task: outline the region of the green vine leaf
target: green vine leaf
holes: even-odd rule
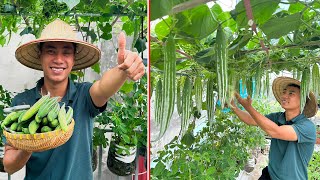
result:
[[[168,14],[172,10],[173,6],[173,4],[172,0],[152,0],[150,4],[151,9],[150,14],[151,15],[150,19],[151,21],[164,16]]]
[[[278,7],[278,5],[280,2],[280,0],[271,0],[273,1],[267,0],[251,0],[250,2],[255,23],[259,24],[263,24],[268,20],[269,20]],[[239,27],[239,28],[244,27],[246,28],[249,27],[248,23],[248,19],[246,13],[243,0],[241,0],[236,6],[232,13]]]
[[[21,30],[20,36],[25,35],[23,34],[28,34],[32,32],[32,28],[30,27],[26,27],[22,32]]]
[[[186,34],[189,35],[194,38],[198,39],[202,39],[206,37],[212,33],[216,30],[218,26],[218,22],[211,12],[207,5],[200,5],[190,10],[179,13],[176,16],[178,21],[176,25],[176,29],[177,29],[183,37],[185,33]]]
[[[147,42],[146,38],[141,39],[140,37],[139,37],[136,42],[134,47],[136,48],[139,53],[140,53],[147,49],[146,44],[146,40]]]
[[[99,37],[106,40],[110,40],[112,38],[112,34],[110,33],[104,33]]]
[[[287,17],[279,18],[275,18],[271,19],[261,26],[262,31],[266,34],[269,39],[280,38],[280,37],[285,35],[294,30],[298,29],[302,22],[301,21],[300,13],[296,13],[296,14],[285,16]]]
[[[0,45],[3,46],[4,46],[4,45],[6,42],[6,38],[5,37],[1,35],[0,38]]]
[[[157,36],[158,39],[161,40],[162,40],[169,35],[170,31],[170,28],[173,22],[172,18],[170,17],[169,17],[165,19],[156,24],[155,28],[155,32]]]
[[[127,35],[131,35],[134,31],[134,23],[131,21],[127,20],[127,22],[126,20],[122,27],[122,31],[123,29],[125,31]]]
[[[131,93],[129,92],[133,91],[134,86],[133,88],[134,82],[130,82],[126,81],[121,88],[120,91],[126,94]]]
[[[93,70],[95,72],[98,74],[100,74],[101,70],[100,67],[100,63],[98,62],[91,66],[91,67]]]

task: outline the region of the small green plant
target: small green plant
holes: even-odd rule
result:
[[[4,89],[2,85],[0,85],[0,123],[2,123],[2,122],[5,117],[4,110],[3,112],[4,108],[5,108],[10,106],[11,104],[12,99],[11,94],[10,92],[5,89]],[[0,137],[2,137],[2,131],[0,131]],[[2,140],[0,144],[2,147]]]
[[[145,75],[139,82],[126,82],[123,86],[119,91],[116,96],[110,99],[108,103],[108,109],[96,118],[96,122],[105,127],[111,122],[111,128],[114,133],[112,140],[116,142],[119,146],[125,147],[125,152],[117,152],[120,154],[129,154],[129,147],[136,146],[141,147],[146,146],[147,142],[147,79]],[[102,144],[106,147],[107,141],[103,134],[107,131],[103,128],[95,128],[94,133],[94,145],[98,145]]]
[[[177,136],[173,141],[165,146],[165,150],[159,152],[159,157],[154,162],[158,163],[152,170],[152,178],[159,179],[172,179],[176,178],[187,179],[206,179],[209,177],[214,177],[217,179],[234,179],[243,168],[245,163],[249,156],[249,150],[255,147],[264,145],[264,136],[260,129],[256,127],[248,126],[241,122],[231,113],[223,113],[219,110],[215,112],[216,122],[210,127],[209,122],[200,132],[193,136],[194,123],[191,124],[186,134],[185,134],[180,141]]]
[[[318,180],[320,176],[320,152],[318,151],[319,152],[314,152],[312,157],[309,163],[308,170],[308,179],[313,180]]]

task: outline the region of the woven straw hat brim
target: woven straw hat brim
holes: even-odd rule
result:
[[[297,80],[289,77],[277,77],[273,82],[272,89],[275,97],[280,104],[281,100],[280,98],[283,90],[283,89],[287,87],[290,84],[295,84],[299,86],[300,86],[301,83]],[[318,108],[317,106],[317,102],[313,93],[311,91],[309,94],[309,98],[307,97],[306,105],[305,106],[303,112],[304,115],[309,118],[314,116],[317,112]]]
[[[76,45],[76,50],[74,68],[73,66],[72,70],[78,70],[86,68],[91,66],[97,62],[98,62],[101,57],[101,51],[96,47],[95,46],[84,41],[80,41],[72,39],[63,39],[53,38],[51,39],[39,39],[31,41],[22,45],[18,47],[15,53],[17,60],[24,65],[30,68],[43,71],[42,70],[42,68],[41,63],[39,57],[40,50],[39,49],[39,43],[42,42],[57,41],[64,42],[68,42],[75,43]]]

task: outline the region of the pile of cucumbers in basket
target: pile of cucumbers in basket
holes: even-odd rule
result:
[[[1,124],[1,128],[6,130],[12,133],[21,134],[29,134],[44,133],[60,129],[67,132],[68,126],[72,122],[73,113],[73,109],[68,105],[68,111],[66,111],[64,103],[61,108],[58,101],[59,97],[54,97],[50,98],[50,94],[46,94],[48,95],[43,96],[32,106],[27,110],[14,111],[7,115]]]

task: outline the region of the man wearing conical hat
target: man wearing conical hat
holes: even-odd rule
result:
[[[71,71],[85,68],[90,66],[97,62],[101,57],[101,53],[99,49],[93,45],[83,41],[77,40],[76,35],[71,26],[58,19],[46,26],[39,39],[24,44],[17,48],[16,53],[16,57],[19,62],[26,66],[34,69],[43,71],[44,77],[38,81],[36,87],[19,94],[13,99],[12,106],[26,104],[32,105],[45,94],[50,93],[51,97],[61,97],[60,102],[74,109],[74,117],[75,123],[74,132],[68,142],[56,148],[41,152],[29,152],[17,149],[7,144],[5,146],[5,152],[3,161],[5,170],[10,174],[14,173],[26,165],[26,180],[46,180],[50,179],[55,180],[64,180],[79,179],[88,180],[93,179],[91,162],[93,127],[93,118],[100,113],[105,110],[108,99],[119,90],[127,78],[134,80],[140,79],[145,73],[144,66],[141,59],[137,54],[125,49],[125,37],[122,32],[119,36],[118,65],[103,74],[102,78],[94,83],[74,83],[68,77]]]
[[[236,115],[244,122],[249,125],[259,126],[263,130],[272,138],[269,155],[269,163],[267,167],[263,169],[262,176],[258,179],[263,180],[271,179],[274,180],[307,180],[307,168],[313,152],[316,139],[316,129],[314,124],[308,118],[313,117],[317,111],[317,105],[315,97],[311,91],[308,95],[303,112],[300,111],[300,82],[292,78],[286,77],[278,77],[273,82],[272,89],[275,97],[285,111],[286,112],[276,112],[265,116],[256,111],[251,105],[252,101],[250,97],[243,99],[237,92],[235,95],[238,102],[244,107],[246,111],[243,111],[238,108],[232,100],[232,108]]]

